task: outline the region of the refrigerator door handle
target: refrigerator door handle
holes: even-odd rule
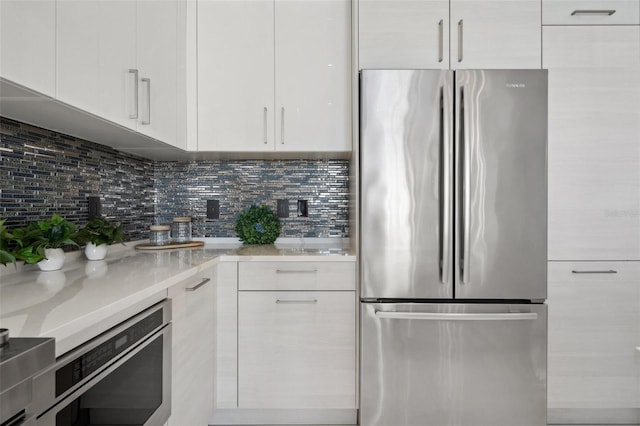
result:
[[[419,320],[446,321],[508,321],[535,320],[538,318],[538,314],[534,312],[524,313],[431,313],[409,312],[399,312],[375,311],[375,316],[382,319],[396,319]]]
[[[442,246],[441,247],[441,281],[444,285],[449,283],[451,248],[451,213],[450,209],[451,203],[451,187],[452,183],[451,174],[451,152],[450,148],[451,142],[451,136],[450,132],[451,128],[450,117],[449,99],[445,92],[445,87],[442,87],[440,94],[440,109],[441,119],[440,121],[442,140],[441,148],[442,152],[441,156],[442,162],[440,170],[441,174],[440,178],[441,180],[442,195],[440,199],[441,207],[440,211],[442,215],[440,221]]]
[[[469,110],[467,102],[467,98],[463,85],[460,88],[460,121],[461,145],[462,164],[460,168],[461,196],[462,218],[462,228],[460,256],[461,277],[460,284],[465,284],[469,283],[470,273],[470,196],[470,175],[469,158],[470,154],[469,131]]]

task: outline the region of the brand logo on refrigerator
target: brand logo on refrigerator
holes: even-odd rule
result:
[[[522,83],[507,83],[506,86],[508,88],[525,88],[526,86],[526,84]]]

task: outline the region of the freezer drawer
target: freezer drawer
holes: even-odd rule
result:
[[[547,306],[543,304],[425,304],[415,303],[393,304],[361,303],[361,425],[470,426],[546,426]]]

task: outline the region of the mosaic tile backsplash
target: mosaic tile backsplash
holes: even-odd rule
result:
[[[233,237],[236,218],[239,213],[253,204],[267,204],[275,213],[278,199],[289,200],[289,217],[280,219],[282,227],[281,237],[347,237],[349,233],[348,203],[349,199],[349,161],[339,160],[279,160],[252,161],[202,161],[183,163],[162,162],[156,164],[155,172],[156,196],[156,219],[159,223],[170,222],[173,216],[192,216],[194,235],[210,237]],[[219,219],[206,220],[206,200],[219,200],[220,210]],[[307,200],[308,217],[297,217],[297,200]]]
[[[148,237],[148,225],[171,222],[173,216],[191,216],[193,220],[193,235],[197,237],[235,237],[235,220],[238,213],[253,204],[268,204],[275,212],[277,199],[289,199],[290,217],[281,219],[283,237],[349,237],[348,205],[349,201],[349,162],[342,160],[255,160],[172,162],[155,162],[119,152],[108,147],[0,117],[0,218],[6,218],[9,227],[22,226],[29,221],[47,218],[56,213],[79,225],[86,223],[88,216],[87,196],[100,196],[103,216],[122,222],[127,240],[136,240]],[[206,219],[206,200],[219,200],[220,218],[211,220]],[[296,200],[307,200],[309,217],[297,217]]]
[[[48,218],[55,213],[78,225],[84,225],[88,219],[88,196],[100,196],[102,215],[122,223],[127,240],[136,240],[148,237],[148,227],[154,221],[154,162],[118,152],[111,148],[4,118],[0,119],[0,217],[6,218],[8,227],[23,227],[26,222]]]

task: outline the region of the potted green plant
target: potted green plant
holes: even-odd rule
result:
[[[123,243],[124,236],[120,223],[112,223],[102,217],[98,217],[91,220],[75,235],[74,239],[79,243],[86,244],[85,253],[88,260],[101,260],[105,258],[108,250],[108,246],[117,243]]]
[[[19,256],[25,257],[25,263],[32,263],[40,255],[42,259],[36,262],[42,271],[51,271],[61,269],[64,263],[65,257],[62,247],[66,245],[78,245],[73,239],[75,229],[75,225],[55,213],[50,219],[36,222],[29,223],[25,230],[18,233],[18,237],[21,239],[23,248],[18,253],[23,253]],[[13,232],[15,238],[17,230]]]
[[[0,220],[0,264],[5,265],[9,263],[15,264],[16,260],[15,255],[11,252],[10,246],[14,238],[12,234],[8,231],[4,224],[6,220]]]

